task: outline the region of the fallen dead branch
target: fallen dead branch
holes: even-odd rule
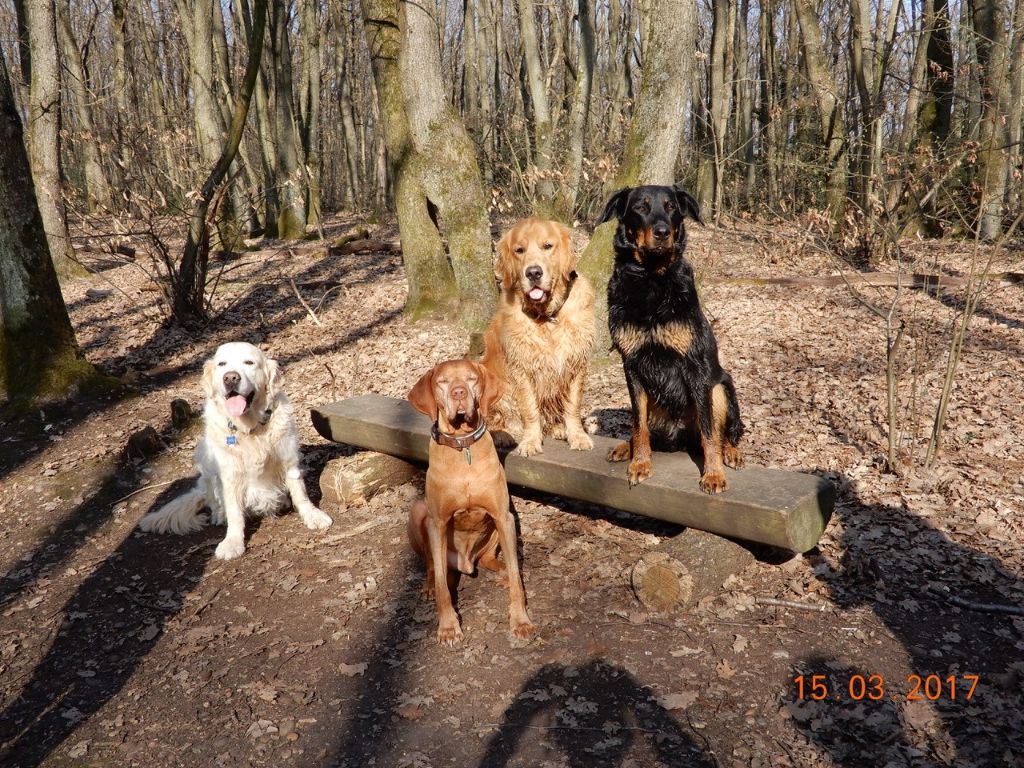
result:
[[[836,287],[849,284],[879,287],[899,287],[925,289],[956,288],[964,288],[971,284],[971,278],[958,276],[921,273],[869,272],[837,275],[760,278],[746,277],[707,277],[707,282],[715,284],[746,285],[775,285],[787,287]],[[1024,284],[1024,273],[1014,272],[989,273],[985,279],[990,282],[999,282],[1016,285]]]
[[[937,597],[957,607],[976,612],[1024,616],[1024,607],[1007,604],[994,604],[973,602],[949,593],[938,587],[930,586],[927,590]]]

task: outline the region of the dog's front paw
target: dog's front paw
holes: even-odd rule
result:
[[[727,482],[723,471],[712,471],[706,472],[701,476],[699,483],[701,490],[709,494],[716,494],[727,489]]]
[[[608,462],[621,462],[629,459],[631,455],[631,446],[629,441],[626,441],[619,444],[608,451],[606,458]]]
[[[300,516],[306,527],[312,530],[322,530],[331,526],[333,522],[331,517],[316,507],[311,507],[300,512]]]
[[[463,640],[463,633],[457,619],[452,622],[440,622],[437,634],[437,640],[439,645],[445,645],[452,647]]]
[[[593,447],[593,441],[589,435],[584,431],[580,430],[571,430],[568,435],[568,441],[569,447],[573,450],[591,450]]]
[[[635,458],[630,463],[627,472],[627,476],[630,486],[636,485],[649,478],[652,472],[652,464],[650,459],[643,459]]]
[[[522,639],[528,639],[535,631],[535,625],[527,618],[525,619],[512,619],[510,622],[511,633],[517,638]]]
[[[516,451],[517,455],[526,457],[541,453],[543,452],[542,441],[542,437],[530,435],[531,436],[524,436],[520,442]]]
[[[218,559],[227,560],[235,559],[243,554],[245,550],[245,544],[243,539],[237,538],[224,538],[217,547],[215,551],[215,555]]]

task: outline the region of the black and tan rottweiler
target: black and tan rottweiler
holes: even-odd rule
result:
[[[727,487],[723,464],[736,468],[744,464],[738,444],[744,432],[732,377],[720,366],[715,336],[700,306],[691,265],[683,256],[687,237],[683,219],[688,215],[702,224],[697,201],[680,187],[644,186],[619,190],[609,199],[599,224],[617,217],[619,224],[614,238],[615,264],[608,286],[608,315],[611,338],[622,359],[633,412],[632,439],[610,450],[609,461],[630,460],[627,475],[631,485],[640,483],[651,475],[651,434],[667,448],[681,448],[681,437],[696,446],[698,435],[704,458],[700,486],[706,493],[718,493]]]

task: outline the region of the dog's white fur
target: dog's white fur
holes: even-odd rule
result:
[[[299,440],[291,405],[282,388],[282,379],[277,362],[266,357],[258,347],[244,342],[222,344],[204,365],[202,383],[206,399],[204,411],[204,436],[197,446],[195,458],[200,475],[194,488],[141,519],[139,526],[143,531],[181,534],[199,530],[208,522],[200,510],[209,506],[213,525],[227,524],[227,533],[215,550],[216,557],[227,561],[244,554],[244,516],[272,516],[285,507],[289,496],[306,527],[316,530],[329,527],[333,520],[311,503],[299,471]],[[227,411],[228,396],[242,396],[249,402],[243,413],[234,417]]]

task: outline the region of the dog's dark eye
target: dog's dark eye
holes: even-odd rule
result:
[[[676,210],[676,206],[670,202],[665,202],[664,208],[666,212],[671,213]]]
[[[227,365],[227,362],[225,361],[219,361],[217,364],[218,367],[223,367]]]
[[[244,363],[245,365],[250,366],[255,365],[254,361],[252,360],[245,360]]]
[[[526,249],[525,248],[525,247],[521,245],[516,247],[514,250],[515,253],[520,255],[524,253]]]
[[[544,242],[542,246],[544,250],[549,250],[553,248],[554,244],[551,242]]]
[[[634,210],[641,213],[646,213],[649,209],[649,205],[648,201],[644,200],[639,202],[633,206]]]
[[[437,381],[438,384],[445,385],[449,383],[449,380],[445,378],[438,378]]]

